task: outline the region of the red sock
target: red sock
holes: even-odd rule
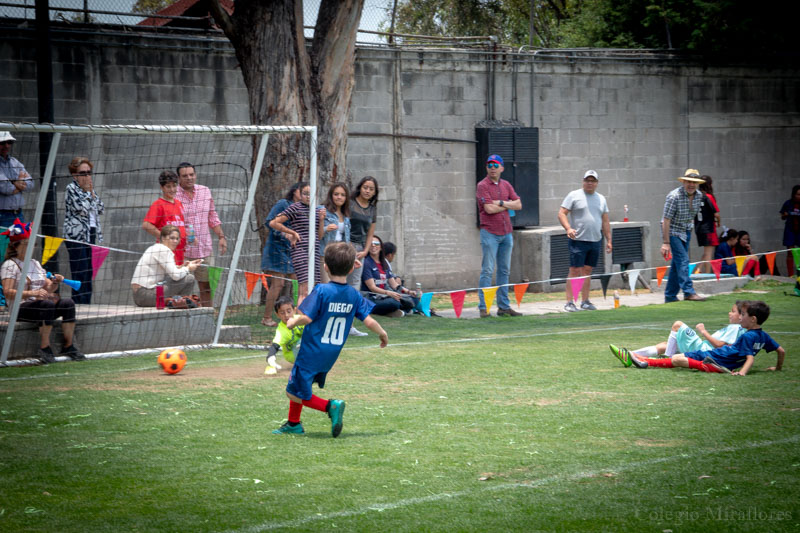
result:
[[[302,405],[307,406],[313,409],[324,412],[326,412],[329,401],[321,398],[313,394],[310,400],[303,400]]]
[[[663,358],[651,359],[653,358],[644,359],[648,364],[648,366],[653,367],[674,368],[672,363],[671,358],[667,357],[668,358]]]
[[[291,423],[300,423],[301,413],[303,408],[303,404],[292,401],[290,401],[290,405],[289,409],[288,420]]]
[[[693,359],[687,358],[688,363],[690,369],[694,369],[705,372],[714,373],[721,373],[721,371],[711,366],[706,365],[699,361]]]

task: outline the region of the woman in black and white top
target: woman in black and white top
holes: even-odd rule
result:
[[[85,157],[75,157],[68,166],[73,181],[66,187],[66,208],[64,226],[64,234],[69,255],[71,275],[73,279],[81,282],[80,290],[73,291],[72,298],[76,304],[91,304],[92,288],[92,253],[90,244],[97,244],[103,241],[99,217],[104,212],[104,204],[94,190],[92,161]]]

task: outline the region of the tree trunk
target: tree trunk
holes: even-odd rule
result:
[[[212,14],[234,46],[248,92],[251,122],[257,125],[318,125],[318,188],[346,176],[345,162],[347,142],[346,129],[354,81],[355,41],[364,0],[322,0],[312,42],[309,49],[303,31],[303,0],[236,0],[234,13],[230,16],[220,7],[219,0],[211,0]],[[295,134],[272,134],[270,139],[265,162],[256,191],[256,217],[262,225],[272,205],[285,194],[292,183],[309,179],[309,137]],[[262,244],[267,234],[262,226]]]

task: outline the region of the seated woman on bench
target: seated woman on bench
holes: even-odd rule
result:
[[[59,273],[48,279],[47,273],[38,261],[32,259],[29,265],[17,318],[21,321],[38,323],[40,338],[40,348],[37,355],[43,364],[55,363],[55,356],[50,345],[50,335],[55,318],[61,317],[64,343],[60,354],[77,361],[86,358],[73,344],[73,337],[75,326],[75,304],[71,298],[60,298],[57,292],[60,284],[65,279]],[[7,235],[10,242],[5,255],[5,260],[0,267],[3,293],[6,299],[6,305],[11,306],[15,299],[27,248],[31,234],[31,223],[23,224],[18,218],[14,223],[3,235]]]
[[[191,294],[195,279],[193,273],[204,260],[198,259],[188,262],[177,268],[173,251],[178,247],[181,238],[180,231],[176,226],[167,225],[160,229],[160,242],[149,247],[140,259],[135,269],[131,284],[135,305],[142,307],[156,307],[156,286],[162,283],[164,287],[164,298]]]

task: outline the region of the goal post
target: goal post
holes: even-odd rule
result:
[[[150,202],[159,196],[152,177],[163,169],[174,169],[182,161],[191,161],[201,174],[200,184],[213,175],[219,185],[217,189],[209,183],[215,202],[220,196],[225,214],[220,216],[223,224],[236,234],[230,263],[222,270],[225,282],[215,322],[212,344],[217,344],[236,283],[237,273],[242,273],[243,251],[247,242],[250,251],[244,268],[255,271],[261,252],[251,238],[263,221],[256,221],[255,228],[248,231],[255,202],[256,189],[266,156],[270,134],[309,134],[309,178],[312,191],[310,213],[315,209],[317,173],[317,126],[131,125],[90,125],[84,126],[8,123],[0,123],[0,131],[9,131],[17,139],[11,155],[25,164],[35,183],[33,193],[27,197],[25,208],[35,236],[44,237],[45,251],[53,242],[71,244],[58,229],[59,235],[42,235],[41,226],[48,191],[56,180],[71,181],[72,176],[61,171],[74,155],[85,155],[104,168],[102,173],[95,172],[94,189],[104,201],[106,213],[111,209],[116,215],[103,217],[104,231],[114,237],[103,244],[103,253],[116,259],[95,283],[99,315],[113,305],[131,304],[130,278],[134,265],[152,238],[139,228]],[[6,364],[11,351],[25,276],[21,276],[14,303],[10,302],[0,357],[0,365]],[[52,134],[45,168],[38,172],[39,134]],[[34,256],[34,245],[27,247],[21,271],[26,272]],[[97,273],[92,245],[92,281]],[[309,240],[313,243],[314,224],[309,224]],[[84,313],[93,311],[93,303],[83,307]],[[311,245],[309,257],[316,252]],[[47,261],[43,252],[42,263]]]

